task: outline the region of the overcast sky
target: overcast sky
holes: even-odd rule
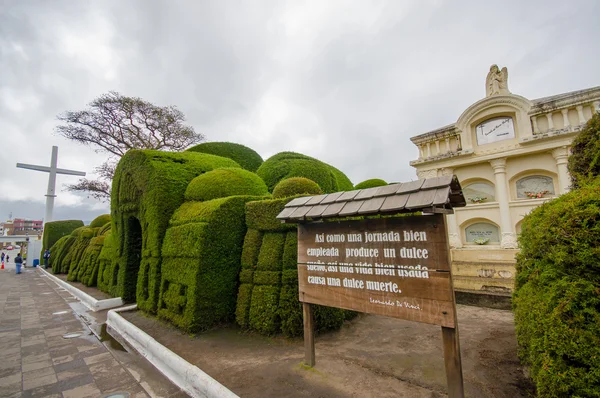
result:
[[[417,177],[408,163],[419,155],[409,137],[455,122],[464,109],[485,95],[485,78],[491,64],[509,67],[509,90],[531,99],[600,85],[600,56],[598,50],[600,1],[422,1],[182,1],[45,1],[5,0],[0,2],[0,221],[12,212],[14,217],[43,218],[47,174],[15,168],[17,162],[49,165],[52,144],[59,146],[59,167],[92,172],[107,156],[54,135],[57,115],[67,110],[80,110],[99,95],[113,89],[127,96],[138,96],[159,105],[175,105],[186,114],[188,123],[212,141],[232,141],[255,149],[265,159],[280,151],[295,151],[316,157],[344,171],[355,184],[370,177],[403,182]],[[108,205],[58,189],[54,219],[74,218],[88,220],[108,211]],[[77,177],[58,176],[58,187],[77,181]]]

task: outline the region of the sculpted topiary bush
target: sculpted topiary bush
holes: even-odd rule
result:
[[[282,333],[287,336],[297,336],[303,333],[302,307],[298,299],[297,260],[297,228],[295,224],[283,224],[275,218],[283,209],[286,203],[295,197],[279,199],[255,201],[246,203],[246,221],[248,228],[244,241],[241,260],[240,285],[238,291],[236,311],[236,321],[240,326],[266,334]],[[340,327],[349,311],[329,307],[315,306],[315,320],[317,332]]]
[[[519,240],[521,251],[517,259],[517,278],[514,299],[515,318],[521,358],[530,366],[531,376],[536,384],[539,396],[548,397],[600,397],[600,180],[591,183],[540,206],[524,219]]]
[[[82,255],[80,269],[78,273],[78,280],[88,286],[96,286],[99,267],[99,256],[104,244],[105,236],[96,236],[90,240],[89,244]]]
[[[281,152],[266,160],[256,172],[265,182],[271,192],[278,183],[282,180],[293,177],[305,177],[317,183],[324,193],[330,193],[340,191],[353,190],[353,185],[344,173],[332,166],[308,156],[292,152]]]
[[[184,203],[173,214],[163,244],[163,262],[158,315],[185,330],[192,332],[209,328],[221,322],[234,320],[240,260],[246,227],[244,216],[244,206],[247,201],[259,199],[255,196],[230,196],[203,202],[193,201]]]
[[[127,301],[135,301],[140,309],[155,313],[158,300],[162,259],[161,252],[163,239],[173,212],[183,203],[185,190],[192,179],[208,171],[218,168],[240,167],[234,160],[218,156],[195,152],[172,153],[149,150],[131,150],[122,157],[116,169],[113,181],[111,203],[113,248],[115,255],[113,270],[118,271],[116,295]]]
[[[56,274],[68,272],[68,269],[64,271],[64,259],[69,251],[71,245],[75,242],[76,238],[69,234],[59,239],[51,248],[51,256],[48,263],[51,268],[53,273]]]
[[[106,225],[108,223],[110,223],[111,219],[110,214],[105,214],[95,218],[90,224],[89,227],[93,228],[102,227]]]
[[[70,249],[70,264],[67,273],[68,273],[67,280],[72,281],[80,281],[85,264],[82,260],[85,251],[88,247],[92,238],[96,236],[99,228],[82,227],[72,232],[72,235],[77,237]]]
[[[98,266],[97,287],[101,290],[115,297],[119,297],[118,284],[118,275],[119,269],[114,246],[114,239],[112,239],[112,233],[110,229],[104,233],[104,240],[103,245],[98,257]]]
[[[40,259],[43,259],[43,252],[47,249],[52,248],[57,241],[61,238],[67,235],[71,234],[72,231],[79,227],[85,226],[82,220],[62,220],[60,221],[56,221],[48,222],[44,225],[44,229],[42,241],[42,251],[40,254]],[[51,258],[52,261],[52,256],[54,256],[54,252],[51,250],[52,253]],[[48,262],[51,264],[51,261]]]
[[[255,173],[239,168],[226,168],[222,169],[217,169],[203,174],[193,179],[188,186],[185,192],[185,201],[205,201],[229,196],[240,195],[244,195],[263,196],[269,193],[266,185],[262,179]]]
[[[205,143],[201,143],[186,150],[189,151],[205,153],[219,156],[231,159],[237,162],[243,169],[254,172],[258,169],[263,162],[262,157],[252,149],[240,144],[225,142],[209,142]]]
[[[283,198],[296,195],[318,195],[323,193],[323,192],[317,183],[307,178],[299,177],[293,177],[280,181],[273,190],[273,198]]]
[[[583,184],[587,181],[594,178],[600,174],[600,114],[596,112],[587,123],[585,127],[573,141],[571,148],[572,153],[568,161],[568,166],[572,181],[575,187]]]
[[[384,180],[380,179],[369,179],[364,181],[357,184],[354,188],[355,189],[364,189],[371,188],[388,185]]]

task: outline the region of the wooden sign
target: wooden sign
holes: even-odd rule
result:
[[[317,304],[438,325],[451,328],[455,328],[455,309],[444,220],[442,215],[431,215],[320,223],[300,224],[298,228],[298,254],[299,300],[304,303]]]

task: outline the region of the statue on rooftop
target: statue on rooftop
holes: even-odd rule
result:
[[[504,67],[500,70],[498,66],[494,64],[491,67],[486,79],[486,97],[494,95],[502,95],[509,94],[507,79],[508,81],[508,72],[506,67]]]

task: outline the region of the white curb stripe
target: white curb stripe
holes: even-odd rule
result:
[[[145,358],[172,382],[192,397],[205,398],[239,398],[238,396],[197,367],[191,364],[158,342],[153,338],[121,316],[118,312],[127,311],[137,309],[137,304],[108,311],[107,326],[112,329],[134,349]]]
[[[122,306],[124,303],[120,297],[101,300],[96,299],[84,292],[74,287],[68,283],[53,275],[42,268],[36,267],[44,275],[50,278],[54,282],[68,291],[82,302],[86,307],[95,312],[108,309]]]

